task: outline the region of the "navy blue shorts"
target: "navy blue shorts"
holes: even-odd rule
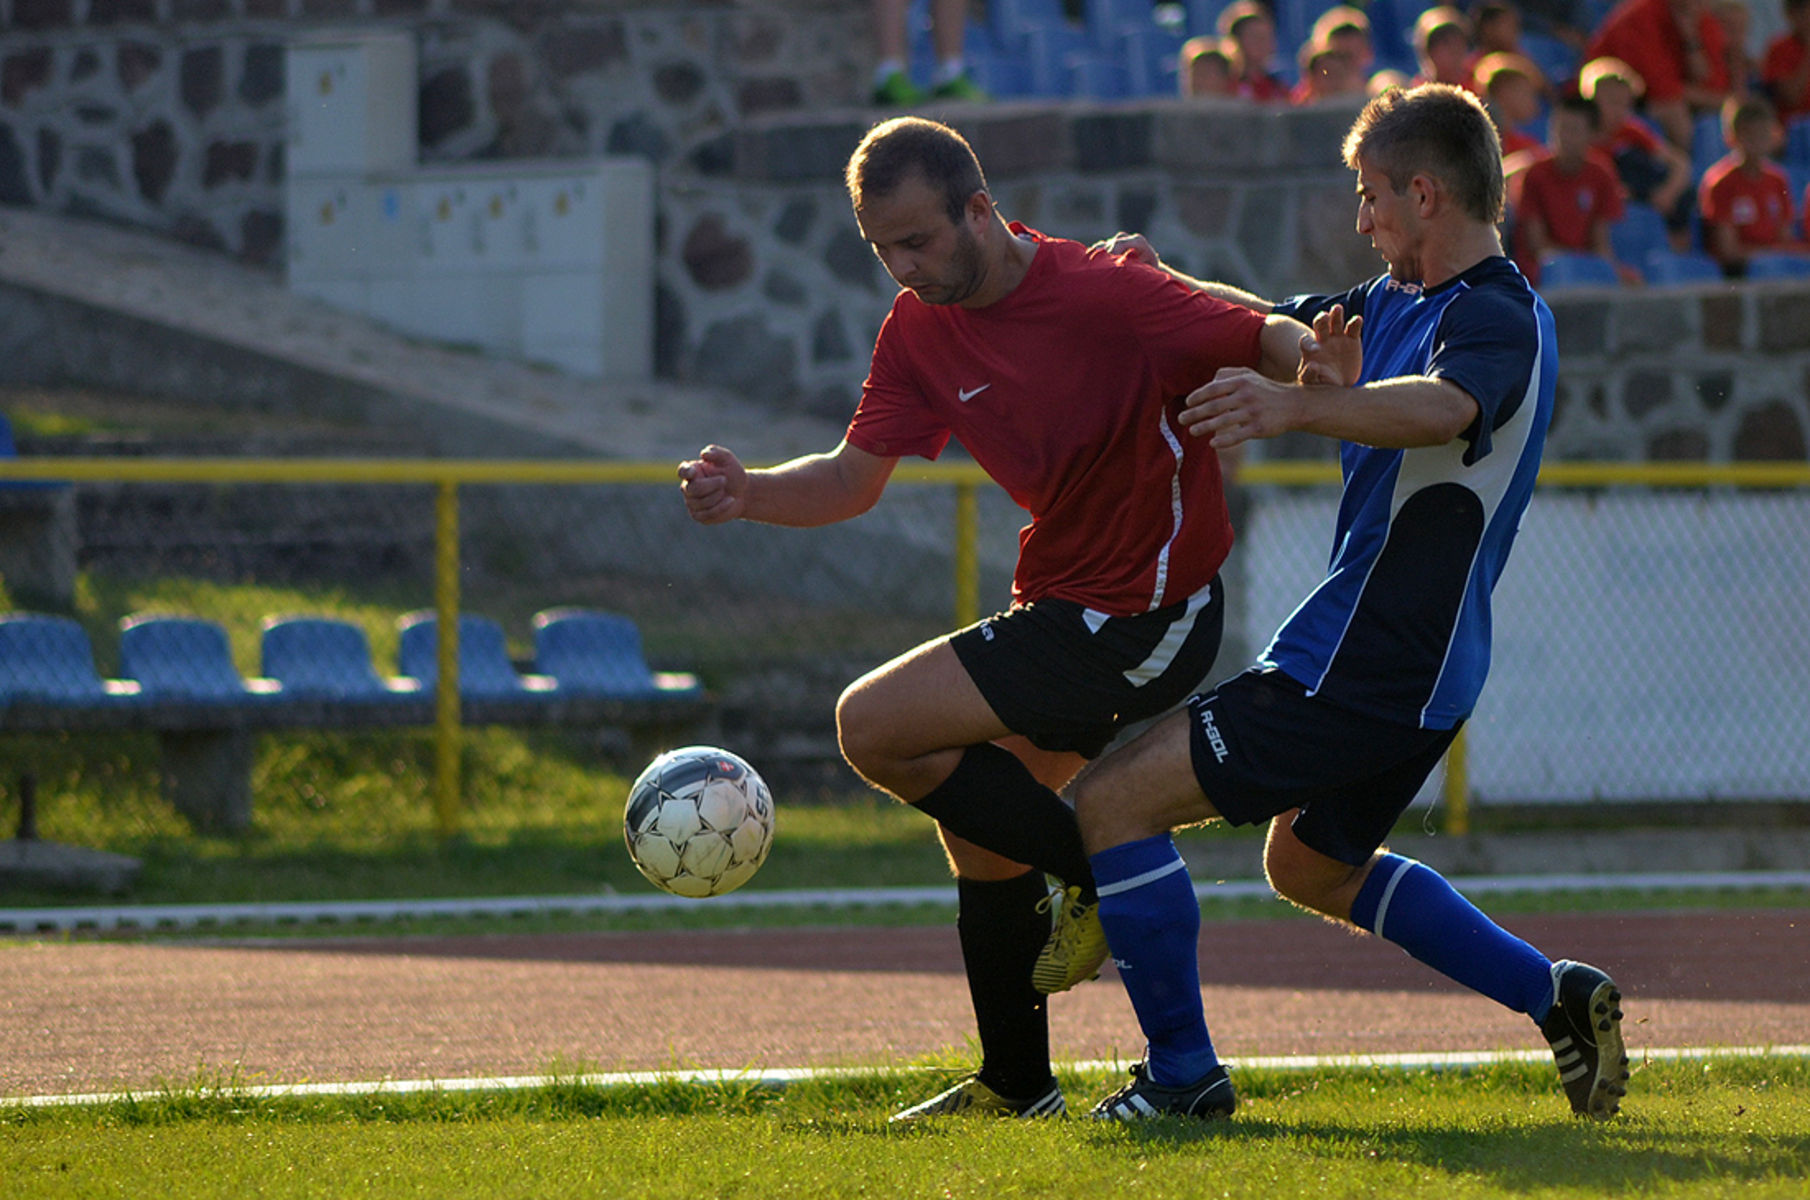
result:
[[[1290,828],[1305,845],[1340,862],[1361,866],[1378,849],[1446,751],[1459,730],[1423,729],[1354,713],[1307,695],[1304,686],[1280,671],[1253,668],[1190,700],[1191,758],[1196,779],[1209,802],[1232,825],[1258,824],[1292,809],[1300,809]]]
[[[950,636],[950,644],[984,698],[1006,727],[1043,749],[1097,757],[1125,725],[1161,714],[1182,703],[1202,686],[1217,655],[1223,631],[1224,605],[1218,578],[1190,599],[1130,617],[1111,617],[1066,600],[1044,599],[997,614]]]

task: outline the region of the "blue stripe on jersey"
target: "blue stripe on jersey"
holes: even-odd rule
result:
[[[1258,663],[1285,671],[1316,695],[1356,711],[1425,728],[1449,729],[1471,713],[1490,666],[1490,598],[1531,495],[1551,414],[1556,376],[1556,337],[1551,313],[1507,259],[1493,257],[1430,292],[1382,277],[1343,295],[1293,298],[1276,310],[1306,320],[1336,303],[1364,316],[1364,381],[1428,374],[1460,385],[1479,402],[1479,420],[1462,438],[1442,446],[1397,451],[1342,443],[1344,486],[1327,576],[1280,628]]]

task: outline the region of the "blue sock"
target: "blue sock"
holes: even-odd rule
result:
[[[1544,1020],[1553,1002],[1551,962],[1530,944],[1504,930],[1462,896],[1438,873],[1418,861],[1387,853],[1379,859],[1353,902],[1351,918],[1356,925],[1392,942],[1426,965],[1514,1010],[1525,1012],[1537,1022]]]
[[[1201,1078],[1219,1063],[1204,1020],[1197,953],[1200,924],[1199,908],[1186,867],[1168,834],[1116,846],[1090,856],[1100,899],[1099,913],[1112,953],[1147,1041],[1146,1070],[1151,1081],[1168,1086],[1183,1086]]]

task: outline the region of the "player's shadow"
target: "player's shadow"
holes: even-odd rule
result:
[[[1625,1116],[1606,1124],[1564,1118],[1527,1124],[1489,1126],[1474,1122],[1440,1127],[1384,1128],[1358,1123],[1240,1117],[1233,1120],[1204,1123],[1171,1119],[1100,1129],[1092,1138],[1105,1143],[1127,1136],[1151,1153],[1226,1142],[1246,1146],[1270,1141],[1290,1155],[1323,1156],[1331,1169],[1348,1169],[1353,1161],[1409,1166],[1423,1179],[1451,1176],[1457,1191],[1459,1179],[1485,1181],[1488,1189],[1505,1195],[1562,1192],[1602,1196],[1643,1193],[1657,1186],[1797,1177],[1810,1157],[1810,1134],[1696,1133]]]

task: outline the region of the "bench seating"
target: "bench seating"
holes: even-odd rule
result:
[[[227,633],[217,623],[183,615],[134,614],[120,621],[121,679],[101,678],[85,629],[69,618],[36,614],[0,614],[0,732],[145,730],[160,736],[167,797],[197,828],[239,830],[250,825],[252,737],[257,732],[292,729],[361,729],[431,725],[436,717],[437,627],[431,611],[401,617],[398,675],[378,674],[364,629],[344,620],[288,614],[264,619],[260,636],[261,676],[245,679],[233,664]],[[491,619],[466,613],[460,623],[461,720],[463,724],[616,728],[626,731],[637,760],[676,743],[708,712],[708,699],[694,677],[652,673],[641,655],[639,632],[626,617],[589,610],[559,609],[535,617],[536,642],[551,645],[550,671],[519,671],[509,659],[501,626]]]

